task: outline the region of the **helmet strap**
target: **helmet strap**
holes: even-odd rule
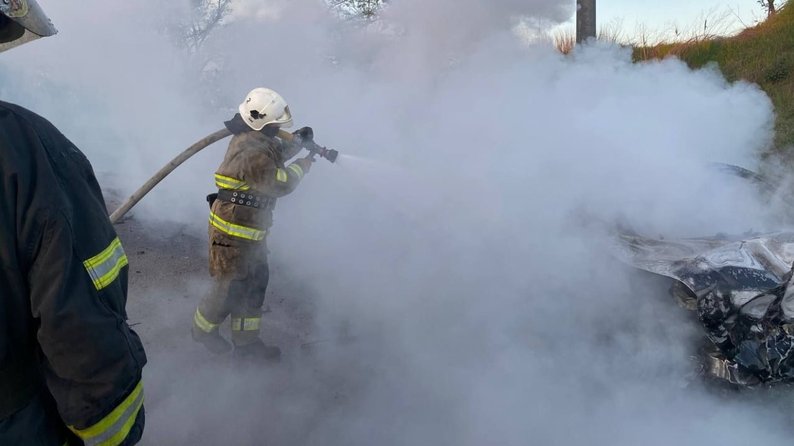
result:
[[[259,131],[266,136],[271,137],[276,137],[279,131],[279,126],[277,125],[272,124],[268,124]]]

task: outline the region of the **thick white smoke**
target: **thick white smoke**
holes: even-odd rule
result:
[[[344,153],[337,165],[318,160],[298,191],[280,201],[269,246],[284,281],[314,297],[317,339],[347,333],[347,342],[322,342],[313,356],[289,352],[287,364],[271,369],[238,370],[211,362],[199,352],[149,338],[147,444],[611,444],[774,444],[785,440],[781,411],[771,400],[719,399],[694,383],[685,388],[699,328],[675,307],[662,282],[640,277],[610,258],[606,228],[619,219],[654,235],[700,235],[769,227],[768,210],[750,191],[707,168],[709,162],[730,162],[753,168],[771,138],[772,104],[757,87],[743,83],[728,84],[715,69],[693,71],[677,60],[632,64],[629,50],[603,45],[581,48],[566,58],[545,45],[526,46],[510,32],[517,20],[562,21],[570,4],[556,1],[403,1],[394,1],[380,24],[361,28],[338,22],[321,4],[308,1],[243,2],[225,27],[216,30],[200,53],[188,55],[173,48],[164,29],[186,11],[175,6],[164,19],[156,2],[92,2],[89,14],[61,4],[46,5],[62,34],[4,55],[4,95],[49,117],[90,156],[107,184],[130,192],[182,148],[219,127],[249,89],[261,85],[275,88],[288,99],[298,125],[312,125],[317,141]],[[224,150],[213,147],[184,166],[140,205],[141,219],[186,223],[197,237],[203,237],[212,172]],[[147,322],[169,327],[188,321],[197,300],[180,301]],[[190,292],[207,284],[198,280]]]

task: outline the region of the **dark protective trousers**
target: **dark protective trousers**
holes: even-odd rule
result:
[[[269,272],[266,247],[262,244],[252,244],[248,246],[226,246],[214,244],[210,248],[210,269],[213,276],[213,284],[209,293],[199,305],[194,318],[196,327],[208,333],[219,328],[220,324],[231,315],[232,342],[239,346],[258,341],[261,323],[262,310],[269,278]]]

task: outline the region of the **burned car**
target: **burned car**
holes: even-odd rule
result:
[[[791,267],[794,262],[794,232],[748,235],[733,237],[723,236],[674,240],[655,239],[625,232],[618,235],[618,255],[623,261],[636,268],[673,279],[671,292],[682,306],[695,312],[712,346],[706,354],[705,362],[706,370],[711,376],[739,385],[752,385],[794,380],[794,284]]]
[[[702,359],[704,371],[708,376],[742,386],[751,386],[794,381],[794,282],[792,268],[794,261],[794,232],[751,233],[693,238],[671,239],[646,237],[621,226],[615,233],[615,254],[622,261],[635,268],[672,279],[670,291],[680,305],[693,312],[704,329],[707,340]],[[749,180],[763,192],[774,189],[763,177],[740,167],[725,165],[717,165],[725,172]]]

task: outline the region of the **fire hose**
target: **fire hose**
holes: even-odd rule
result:
[[[203,138],[192,145],[182,152],[164,166],[137,190],[110,215],[110,221],[115,224],[136,204],[160,182],[181,164],[203,149],[214,143],[231,135],[231,131],[225,128],[213,133]],[[303,148],[307,149],[312,157],[317,156],[325,158],[331,162],[335,162],[338,156],[338,151],[325,148],[315,143],[312,138],[298,141]],[[284,141],[292,142],[296,137],[292,134],[280,129],[277,136]]]

